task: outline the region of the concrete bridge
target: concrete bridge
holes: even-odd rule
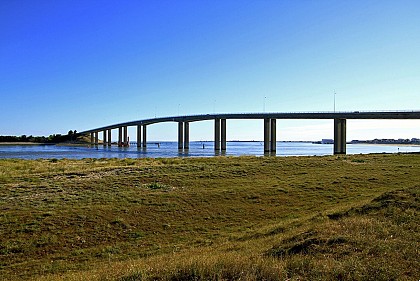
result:
[[[420,111],[373,111],[369,112],[361,111],[354,111],[352,112],[322,112],[300,113],[250,113],[216,114],[194,115],[153,118],[121,123],[84,131],[80,134],[90,134],[92,144],[98,145],[99,132],[102,132],[103,142],[104,146],[111,146],[111,130],[118,129],[118,146],[129,146],[129,140],[127,127],[137,126],[137,146],[146,148],[147,139],[147,126],[158,123],[169,122],[174,122],[178,123],[178,149],[189,149],[189,123],[208,120],[214,120],[214,147],[215,151],[226,150],[226,121],[229,119],[259,119],[263,120],[264,126],[264,152],[276,152],[276,119],[329,119],[334,120],[334,154],[346,154],[346,119],[420,119]]]

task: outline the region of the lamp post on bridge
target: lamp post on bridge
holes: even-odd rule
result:
[[[264,96],[263,110],[264,114],[265,112],[265,108],[266,100],[266,96]]]

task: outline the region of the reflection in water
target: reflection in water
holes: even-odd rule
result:
[[[18,158],[25,159],[54,158],[70,158],[74,159],[89,158],[143,158],[147,157],[151,158],[164,157],[200,157],[227,156],[253,155],[258,156],[289,156],[332,155],[333,151],[333,145],[296,142],[277,142],[277,152],[264,153],[262,142],[227,142],[227,151],[214,151],[214,142],[190,142],[190,149],[178,150],[178,142],[160,142],[158,146],[156,142],[147,143],[147,148],[134,146],[129,147],[107,146],[100,145],[94,146],[73,146],[39,145],[0,145],[0,158]],[[377,153],[420,152],[420,146],[369,145],[359,144],[347,144],[347,154],[356,154]]]

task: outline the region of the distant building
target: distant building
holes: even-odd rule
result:
[[[324,144],[334,144],[334,140],[332,139],[322,139],[321,143]]]
[[[401,138],[397,139],[376,139],[378,138],[371,140],[353,140],[347,143],[354,144],[420,144],[420,138],[405,139]],[[322,139],[322,141],[320,141],[312,142],[315,144],[334,144],[334,140],[332,139]]]

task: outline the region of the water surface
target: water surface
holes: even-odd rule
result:
[[[143,158],[148,157],[152,158],[181,157],[210,157],[219,155],[236,156],[245,155],[264,156],[263,142],[227,142],[227,148],[226,152],[215,153],[214,148],[214,142],[190,142],[190,149],[186,151],[180,151],[177,147],[177,142],[159,142],[159,146],[155,141],[148,144],[146,149],[140,148],[133,146],[123,148],[115,146],[107,147],[100,145],[95,147],[51,145],[0,145],[0,158],[39,159],[44,158],[48,159],[55,158],[59,159],[64,158],[74,159],[91,158]],[[290,156],[333,155],[333,145],[296,142],[277,142],[277,151],[275,155],[280,156]],[[408,146],[361,144],[347,144],[347,154],[389,153],[408,152],[420,152],[420,146]]]

